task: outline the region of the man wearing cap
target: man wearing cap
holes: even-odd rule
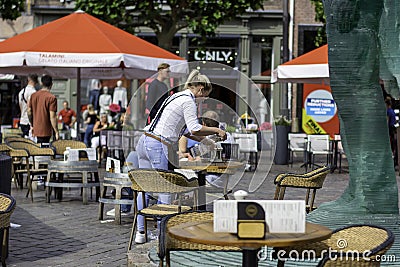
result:
[[[161,105],[168,96],[168,87],[164,81],[169,78],[170,68],[169,70],[170,65],[166,63],[162,63],[157,67],[158,73],[157,78],[152,81],[149,86],[147,95],[146,104],[146,114],[149,114],[147,121],[147,125],[152,121]]]

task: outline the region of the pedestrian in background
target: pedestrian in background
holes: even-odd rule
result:
[[[157,78],[155,79],[149,84],[146,102],[145,108],[146,107],[145,113],[148,114],[147,124],[149,124],[154,118],[158,110],[163,102],[169,95],[168,91],[168,87],[164,81],[169,78],[170,70],[170,65],[166,63],[163,63],[158,66],[157,71],[158,71]]]
[[[61,119],[62,123],[62,130],[69,130],[74,126],[72,125],[76,122],[76,118],[77,116],[75,111],[69,107],[69,105],[68,101],[64,101],[63,104],[64,108],[58,113],[59,119]]]
[[[91,139],[93,135],[93,132],[94,126],[98,119],[97,118],[97,114],[96,114],[94,106],[92,104],[88,104],[87,107],[88,108],[87,117],[85,121],[85,124],[87,124],[84,137],[84,143],[85,143],[87,147],[91,147]]]
[[[28,107],[27,112],[32,129],[32,133],[37,139],[37,143],[49,143],[52,136],[54,135],[53,140],[59,140],[59,134],[57,124],[57,99],[50,91],[52,87],[53,83],[52,77],[48,75],[44,75],[41,79],[42,88],[38,91],[32,94],[30,99],[28,102]]]
[[[38,83],[38,78],[37,74],[29,74],[28,77],[28,83],[26,87],[25,87],[19,92],[18,97],[20,112],[21,112],[19,125],[21,129],[23,138],[24,137],[28,137],[31,126],[29,120],[27,112],[28,105],[27,105],[29,100],[30,100],[31,95],[36,92],[36,88],[35,88]]]

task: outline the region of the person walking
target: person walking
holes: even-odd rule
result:
[[[184,87],[184,91],[169,96],[163,103],[154,119],[149,126],[145,127],[145,131],[139,140],[136,149],[138,156],[139,168],[156,169],[164,169],[162,170],[174,169],[176,165],[179,138],[184,134],[186,137],[200,141],[206,136],[214,134],[220,136],[223,140],[226,139],[226,132],[216,127],[208,127],[200,124],[197,117],[197,108],[195,99],[199,97],[207,97],[212,90],[212,86],[207,76],[203,75],[198,70],[193,70],[189,75]],[[144,243],[146,239],[146,233],[144,233],[144,220],[143,216],[138,216],[138,225],[135,240],[136,243]],[[171,195],[167,194],[160,194],[158,198],[158,202],[167,204],[171,203]],[[138,194],[138,211],[143,208],[141,194]],[[148,198],[146,193],[146,200]]]
[[[37,74],[29,74],[28,77],[28,83],[26,87],[25,87],[19,92],[18,97],[20,112],[21,112],[19,126],[21,129],[23,137],[25,137],[29,136],[29,132],[31,127],[28,116],[27,111],[28,105],[27,107],[28,101],[29,101],[32,94],[36,92],[35,86],[38,84],[38,78]]]
[[[37,139],[37,143],[49,143],[51,138],[54,134],[53,140],[59,140],[59,133],[57,125],[57,99],[50,91],[52,87],[53,83],[52,77],[48,75],[44,75],[41,79],[42,88],[38,91],[32,94],[30,99],[28,102],[28,107],[27,112],[30,124],[32,125],[32,133]]]
[[[170,65],[166,63],[163,63],[158,66],[157,71],[158,71],[157,78],[152,81],[149,85],[145,107],[146,108],[145,113],[148,114],[147,124],[149,124],[154,118],[158,110],[163,102],[168,96],[168,87],[164,81],[169,78],[170,70]]]

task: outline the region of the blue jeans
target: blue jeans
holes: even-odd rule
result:
[[[95,110],[98,110],[99,108],[99,98],[100,90],[98,90],[92,89],[91,91],[90,89],[89,96],[89,103],[91,103],[94,107]]]
[[[91,146],[91,139],[93,135],[93,132],[94,124],[88,124],[85,132],[84,138],[84,142],[89,149]]]
[[[138,156],[139,168],[158,169],[168,170],[168,151],[166,146],[160,142],[154,139],[143,134],[140,138],[137,145],[136,149]],[[158,199],[158,203],[170,204],[172,200],[172,196],[169,194],[159,194]],[[138,216],[138,220],[137,231],[144,231],[144,216]],[[138,207],[138,211],[144,208],[142,204],[142,193],[139,193],[137,199]],[[145,197],[145,206],[147,206],[149,198],[148,194],[146,192]]]
[[[125,161],[131,163],[133,168],[139,168],[138,157],[137,152],[135,151],[131,151],[127,157]],[[121,204],[121,212],[125,212],[127,213],[131,211],[131,206],[133,205],[127,204]],[[133,190],[129,187],[124,188],[128,193],[130,197],[132,196],[133,192]],[[132,199],[131,197],[130,199]]]

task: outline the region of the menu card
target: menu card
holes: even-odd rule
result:
[[[79,151],[86,151],[87,157],[88,155],[88,160],[96,160],[96,149],[94,148],[82,148],[80,149],[70,149],[69,152],[68,161],[79,161]]]
[[[305,219],[306,215],[305,202],[304,200],[214,200],[214,232],[222,232],[237,233],[238,202],[255,202],[261,205],[265,212],[265,219],[267,232],[274,233],[305,233],[305,229],[306,223]]]

